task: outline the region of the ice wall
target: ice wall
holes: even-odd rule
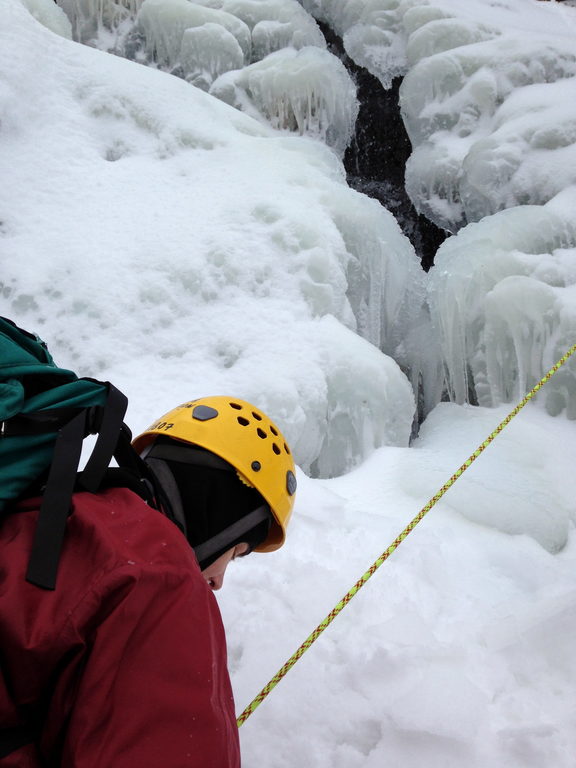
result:
[[[576,206],[576,188],[572,187],[544,206],[522,206],[504,211],[464,228],[439,248],[435,267],[429,272],[432,318],[437,328],[448,375],[446,383],[452,399],[458,402],[472,401],[487,406],[519,401],[576,340],[576,224],[573,217]],[[550,415],[564,413],[570,418],[576,418],[576,362],[570,360],[546,385],[538,397]]]
[[[297,51],[290,47],[269,55],[261,61],[236,71],[223,74],[212,86],[209,93],[262,121],[271,124],[274,129],[314,136],[326,143],[342,156],[353,134],[358,110],[355,86],[342,63],[334,56],[326,51],[315,47],[308,47]]]
[[[498,8],[477,1],[464,5],[442,0],[432,0],[430,5],[440,16],[432,19],[428,9],[414,7],[403,19],[411,24],[407,50],[411,67],[402,84],[400,97],[403,116],[414,149],[406,170],[406,188],[417,209],[452,233],[465,224],[502,209],[522,204],[543,204],[576,179],[576,78],[576,50],[574,46],[576,14],[569,8],[564,15],[551,5],[538,4],[536,14],[524,15],[522,0],[508,0]],[[537,30],[535,18],[542,21]]]
[[[417,210],[442,228],[455,233],[464,224],[503,209],[521,204],[542,204],[576,180],[576,98],[576,52],[573,41],[576,34],[576,15],[573,8],[530,0],[503,0],[497,3],[481,0],[350,0],[336,3],[329,0],[300,0],[305,9],[330,26],[343,38],[345,50],[356,63],[368,69],[388,89],[394,77],[406,74],[400,95],[403,118],[414,150],[406,168],[406,189]]]
[[[3,133],[0,149],[3,260],[2,289],[3,313],[46,337],[58,361],[84,374],[112,380],[130,396],[129,422],[136,432],[155,415],[195,395],[232,392],[259,404],[281,423],[303,469],[324,475],[341,474],[381,444],[407,445],[414,412],[411,386],[397,364],[357,334],[355,312],[384,273],[395,300],[386,317],[375,320],[360,312],[364,332],[379,334],[392,348],[399,336],[398,325],[422,290],[416,258],[392,219],[371,201],[346,187],[341,163],[329,148],[308,138],[283,136],[177,78],[60,38],[38,24],[17,0],[8,0],[9,15],[0,19],[0,73],[6,84],[0,93]],[[358,219],[377,229],[374,237],[355,235]],[[352,273],[363,275],[351,293]]]

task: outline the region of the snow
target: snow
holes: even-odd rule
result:
[[[574,445],[573,423],[556,421],[553,433],[547,415],[526,407],[423,520],[240,729],[245,764],[251,768],[264,763],[271,768],[308,764],[320,768],[379,768],[384,765],[443,768],[495,765],[517,768],[573,765],[576,667],[572,639],[576,624],[576,593],[573,580],[575,553],[573,531],[574,481],[564,444]],[[288,545],[277,555],[278,567],[271,569],[265,559],[240,562],[228,576],[229,584],[219,597],[227,622],[236,697],[241,711],[406,525],[505,416],[508,408],[485,409],[442,403],[429,418],[416,444],[410,448],[380,448],[356,471],[334,480],[312,481],[303,476]]]
[[[231,566],[219,598],[229,638],[229,661],[239,713],[331,609],[575,339],[576,248],[573,146],[573,7],[534,0],[389,0],[303,1],[302,6],[273,0],[205,0],[193,3],[59,1],[71,25],[51,0],[0,0],[0,233],[2,313],[44,336],[59,364],[114,382],[131,398],[127,421],[136,432],[175,404],[203,394],[235,393],[261,406],[285,431],[298,462],[299,493],[286,547],[271,556],[252,556]],[[575,566],[575,364],[569,361],[467,470],[240,730],[245,768],[383,768],[486,768],[573,768],[576,748]],[[442,246],[428,278],[390,213],[347,187],[339,153],[354,106],[344,76],[318,38],[310,14],[333,25],[386,83],[396,72],[408,71],[401,98],[416,149],[410,173],[421,203],[461,229]],[[311,93],[328,121],[305,124],[314,137],[283,133],[266,122],[292,102],[301,117]],[[137,41],[136,16],[147,43],[165,63],[146,67],[71,41],[70,37],[112,50]],[[204,91],[228,78],[244,100],[245,115]],[[413,390],[424,380],[427,419],[408,448],[415,407]],[[251,76],[263,83],[265,96],[254,97],[245,85]],[[174,67],[200,87],[157,70]],[[267,78],[282,77],[292,90],[275,89]],[[444,383],[456,402],[438,404]],[[290,66],[310,66],[297,78]]]

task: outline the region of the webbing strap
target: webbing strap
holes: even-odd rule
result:
[[[59,431],[54,448],[52,461],[35,531],[31,554],[26,575],[27,581],[45,589],[55,589],[58,564],[70,507],[70,501],[73,491],[83,442],[86,413],[82,411]]]
[[[76,415],[87,410],[84,408],[70,408],[47,409],[29,414],[20,414],[4,421],[0,422],[0,438],[8,437],[34,435],[46,433],[51,433],[62,427]]]
[[[45,589],[55,590],[58,565],[73,493],[76,484],[87,491],[97,492],[121,437],[125,437],[123,430],[123,418],[127,405],[127,398],[111,384],[107,383],[108,391],[105,406],[99,409],[89,408],[81,409],[59,429],[54,448],[52,460],[43,496],[26,576],[27,581]],[[98,432],[98,438],[85,468],[78,478],[77,473],[81,455],[83,440],[86,434]],[[101,415],[101,423],[97,425],[93,423],[95,414]]]
[[[429,501],[383,553],[361,577],[356,583],[309,636],[276,674],[245,709],[237,719],[238,728],[242,725],[294,665],[319,637],[322,633],[378,569],[385,562],[417,525],[465,471],[505,427],[570,357],[576,350],[575,344],[546,374],[496,428]]]
[[[114,386],[108,382],[108,391],[106,403],[103,410],[102,421],[98,429],[98,437],[90,457],[80,477],[80,484],[88,491],[93,493],[97,491],[117,444],[128,402],[127,397]]]
[[[258,507],[251,512],[203,543],[193,547],[199,564],[222,549],[228,546],[236,539],[252,530],[255,526],[264,521],[272,519],[269,505],[265,504]]]

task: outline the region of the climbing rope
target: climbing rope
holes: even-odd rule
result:
[[[330,612],[246,708],[237,719],[238,728],[242,725],[294,665],[311,646],[378,569],[383,564],[442,497],[456,481],[471,465],[505,427],[570,357],[576,350],[576,343],[546,374],[496,428],[429,501],[397,537],[392,544],[388,547]]]

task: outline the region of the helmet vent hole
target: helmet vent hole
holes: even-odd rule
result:
[[[257,428],[257,433],[260,438],[263,439],[267,438],[267,433],[263,430],[261,428]]]
[[[242,405],[235,403],[231,402],[229,403],[230,407],[231,407],[237,410],[241,410],[242,409]]]
[[[243,426],[248,426],[250,422],[249,421],[249,420],[243,417],[239,416],[237,419],[238,423]]]
[[[262,416],[256,412],[255,413],[253,410],[252,415],[257,421],[262,421]]]
[[[275,427],[272,425],[270,425],[270,430],[276,437],[279,434]]]
[[[272,446],[273,451],[276,455],[280,455],[281,454],[281,450],[276,443],[273,443]]]
[[[286,453],[286,454],[290,455],[290,451],[286,443],[284,443],[284,449]]]

